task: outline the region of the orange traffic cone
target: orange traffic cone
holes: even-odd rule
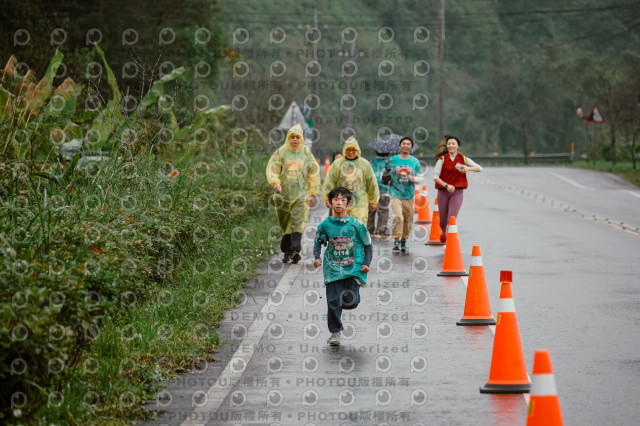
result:
[[[327,156],[325,157],[324,170],[324,176],[326,176],[329,168],[330,167],[330,163],[329,156]]]
[[[547,350],[536,350],[534,354],[532,384],[531,384],[529,408],[527,419],[527,426],[559,426],[563,425],[559,401],[549,353]]]
[[[440,220],[439,214],[438,201],[437,196],[434,201],[434,209],[431,228],[428,242],[424,245],[444,245],[444,243],[440,241],[440,236],[442,232],[439,222]]]
[[[420,197],[419,185],[416,183],[414,183],[414,212],[417,212],[418,210],[419,197]]]
[[[418,215],[416,223],[421,224],[426,224],[431,223],[430,217],[431,215],[429,207],[429,201],[425,186],[423,186],[423,191],[419,193],[417,200],[416,198],[418,210]]]
[[[456,322],[457,325],[493,325],[497,323],[492,315],[489,301],[481,255],[479,246],[475,245],[472,248],[472,257],[467,288],[464,312],[462,319]]]
[[[529,393],[530,383],[527,373],[519,332],[516,313],[511,289],[512,271],[500,271],[501,289],[500,298],[498,309],[489,379],[485,386],[480,388],[480,393]]]
[[[450,216],[449,221],[447,239],[445,250],[443,265],[441,272],[436,275],[441,276],[467,276],[468,274],[464,269],[460,245],[458,238],[458,234],[456,220],[456,216]]]

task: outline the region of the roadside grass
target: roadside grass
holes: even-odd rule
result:
[[[226,105],[196,111],[191,123],[178,123],[171,107],[165,104],[164,84],[185,72],[182,67],[152,83],[136,109],[123,112],[120,89],[101,49],[97,46],[112,93],[106,102],[89,110],[76,109],[78,97],[97,95],[68,79],[55,89],[51,83],[63,56],[58,50],[39,83],[31,72],[23,76],[14,71],[18,60],[12,55],[2,75],[0,97],[7,106],[0,116],[0,290],[0,374],[1,424],[128,424],[152,415],[141,407],[148,398],[154,398],[159,381],[195,367],[208,358],[222,342],[215,331],[226,309],[236,304],[239,291],[273,247],[275,218],[268,212],[271,192],[264,175],[269,147],[265,137],[253,128],[238,128]]]
[[[254,217],[243,222],[241,226],[230,226],[199,251],[183,261],[175,281],[149,290],[147,295],[136,299],[130,295],[122,299],[125,308],[112,319],[103,322],[103,327],[98,337],[83,355],[80,367],[69,379],[61,406],[57,407],[50,404],[43,408],[40,418],[47,423],[85,424],[89,423],[110,424],[126,424],[151,418],[155,413],[143,408],[145,400],[155,400],[159,381],[173,378],[179,373],[200,369],[207,362],[212,361],[216,348],[225,343],[215,329],[223,319],[226,310],[237,305],[240,291],[246,282],[255,277],[255,268],[264,261],[273,248],[273,241],[269,241],[269,219]]]
[[[595,162],[597,163],[583,161],[571,163],[570,166],[574,167],[600,171],[613,173],[636,186],[640,186],[640,169],[634,169],[631,161],[618,162],[614,167],[610,161],[606,161],[600,160]]]
[[[121,186],[113,185],[115,199],[126,199],[125,193],[135,198],[132,208],[126,211],[123,234],[127,243],[155,251],[150,259],[143,255],[129,258],[121,257],[121,268],[134,274],[141,272],[153,278],[153,284],[142,285],[119,293],[116,307],[100,324],[91,343],[84,349],[58,390],[49,394],[48,399],[33,416],[42,424],[128,424],[153,417],[153,412],[142,408],[145,402],[156,397],[159,381],[174,377],[179,373],[199,368],[206,361],[211,361],[216,348],[224,343],[215,329],[224,317],[224,312],[238,303],[239,292],[247,281],[255,277],[255,269],[274,249],[274,218],[268,211],[267,192],[260,192],[266,185],[262,178],[266,161],[261,155],[240,160],[233,158],[220,158],[209,165],[210,172],[197,187],[199,191],[189,188],[188,166],[175,168],[184,179],[176,191],[170,212],[158,218],[148,207],[162,203],[167,187],[160,185],[163,191],[132,192]],[[230,167],[241,169],[245,179],[239,180],[228,171]],[[110,223],[110,215],[92,217],[95,223]],[[207,214],[201,214],[192,206],[205,202]],[[108,202],[103,211],[118,210],[123,206],[109,206]],[[209,194],[208,198],[196,199],[195,194]],[[125,243],[121,240],[111,242],[114,247]],[[148,170],[138,170],[143,174],[154,175]],[[149,228],[153,220],[160,222]]]

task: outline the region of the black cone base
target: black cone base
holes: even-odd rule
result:
[[[459,272],[441,272],[436,275],[438,276],[468,276],[468,273],[465,271],[461,271]]]
[[[522,393],[529,393],[531,384],[504,385],[495,385],[487,383],[485,386],[480,388],[480,393],[503,393],[507,394]]]
[[[479,325],[477,326],[495,325],[497,321],[493,318],[481,319],[464,319],[464,318],[456,322],[456,325],[461,326],[472,326]]]

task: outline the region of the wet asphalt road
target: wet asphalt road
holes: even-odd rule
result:
[[[167,387],[148,408],[166,411],[152,425],[266,425],[525,425],[528,405],[522,395],[480,395],[478,388],[487,382],[494,334],[488,327],[459,327],[454,324],[463,314],[466,278],[439,278],[445,248],[425,245],[430,225],[415,226],[407,255],[392,255],[390,241],[374,240],[374,258],[368,286],[361,291],[361,305],[355,310],[342,312],[345,325],[343,347],[327,347],[326,305],[321,271],[311,267],[313,226],[326,216],[326,207],[313,210],[301,265],[282,265],[276,257],[259,271],[259,279],[247,284],[242,306],[230,312],[220,331],[227,343],[215,356],[216,361],[197,365],[197,370],[166,383]],[[469,270],[471,246],[480,245],[493,315],[497,309],[500,270],[513,270],[513,292],[523,348],[529,373],[535,348],[550,350],[565,425],[637,424],[640,414],[636,401],[640,383],[640,190],[609,174],[564,168],[487,168],[481,174],[473,174],[457,223],[465,268]],[[431,208],[436,193],[429,184]]]

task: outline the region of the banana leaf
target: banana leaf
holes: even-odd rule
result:
[[[119,105],[122,99],[122,94],[120,91],[115,75],[109,65],[106,59],[104,51],[98,46],[100,45],[94,44],[95,48],[98,54],[101,58],[105,67],[107,73],[107,77],[108,83],[112,91],[113,100]]]
[[[83,88],[83,86],[75,83],[71,78],[67,78],[62,84],[57,87],[53,93],[54,95],[49,102],[44,112],[49,116],[69,118],[68,119],[72,118],[76,111],[77,99]],[[60,105],[62,100],[64,100],[64,104]]]
[[[230,106],[226,105],[221,105],[201,112],[197,112],[190,125],[180,128],[173,133],[176,140],[182,140],[191,135],[200,128],[206,128],[208,124],[212,124],[218,121],[220,116],[230,109]]]
[[[36,115],[40,109],[51,95],[53,88],[53,79],[54,79],[58,69],[62,63],[62,60],[64,56],[57,48],[56,53],[50,62],[44,76],[35,87],[30,97],[27,109],[29,109],[31,115]]]
[[[18,63],[17,58],[13,55],[11,55],[5,66],[3,70],[2,77],[3,80],[8,76],[12,78],[15,78],[15,67]]]
[[[104,52],[96,43],[95,46],[96,51],[101,58],[106,70],[108,83],[112,91],[112,97],[107,103],[106,107],[100,111],[99,115],[93,120],[91,131],[98,136],[96,143],[96,148],[101,148],[105,146],[112,134],[115,134],[121,127],[125,126],[126,120],[122,113],[121,108],[122,94],[117,84],[116,78],[106,59]]]
[[[4,117],[5,114],[10,115],[12,110],[12,104],[11,100],[12,98],[12,94],[2,87],[0,87],[0,117]]]
[[[161,96],[165,95],[165,89],[164,87],[165,83],[169,82],[174,80],[184,73],[185,71],[184,67],[180,67],[175,69],[170,73],[163,76],[159,79],[153,82],[151,87],[149,91],[143,98],[140,105],[140,110],[143,111],[151,105],[155,105],[158,101]]]

